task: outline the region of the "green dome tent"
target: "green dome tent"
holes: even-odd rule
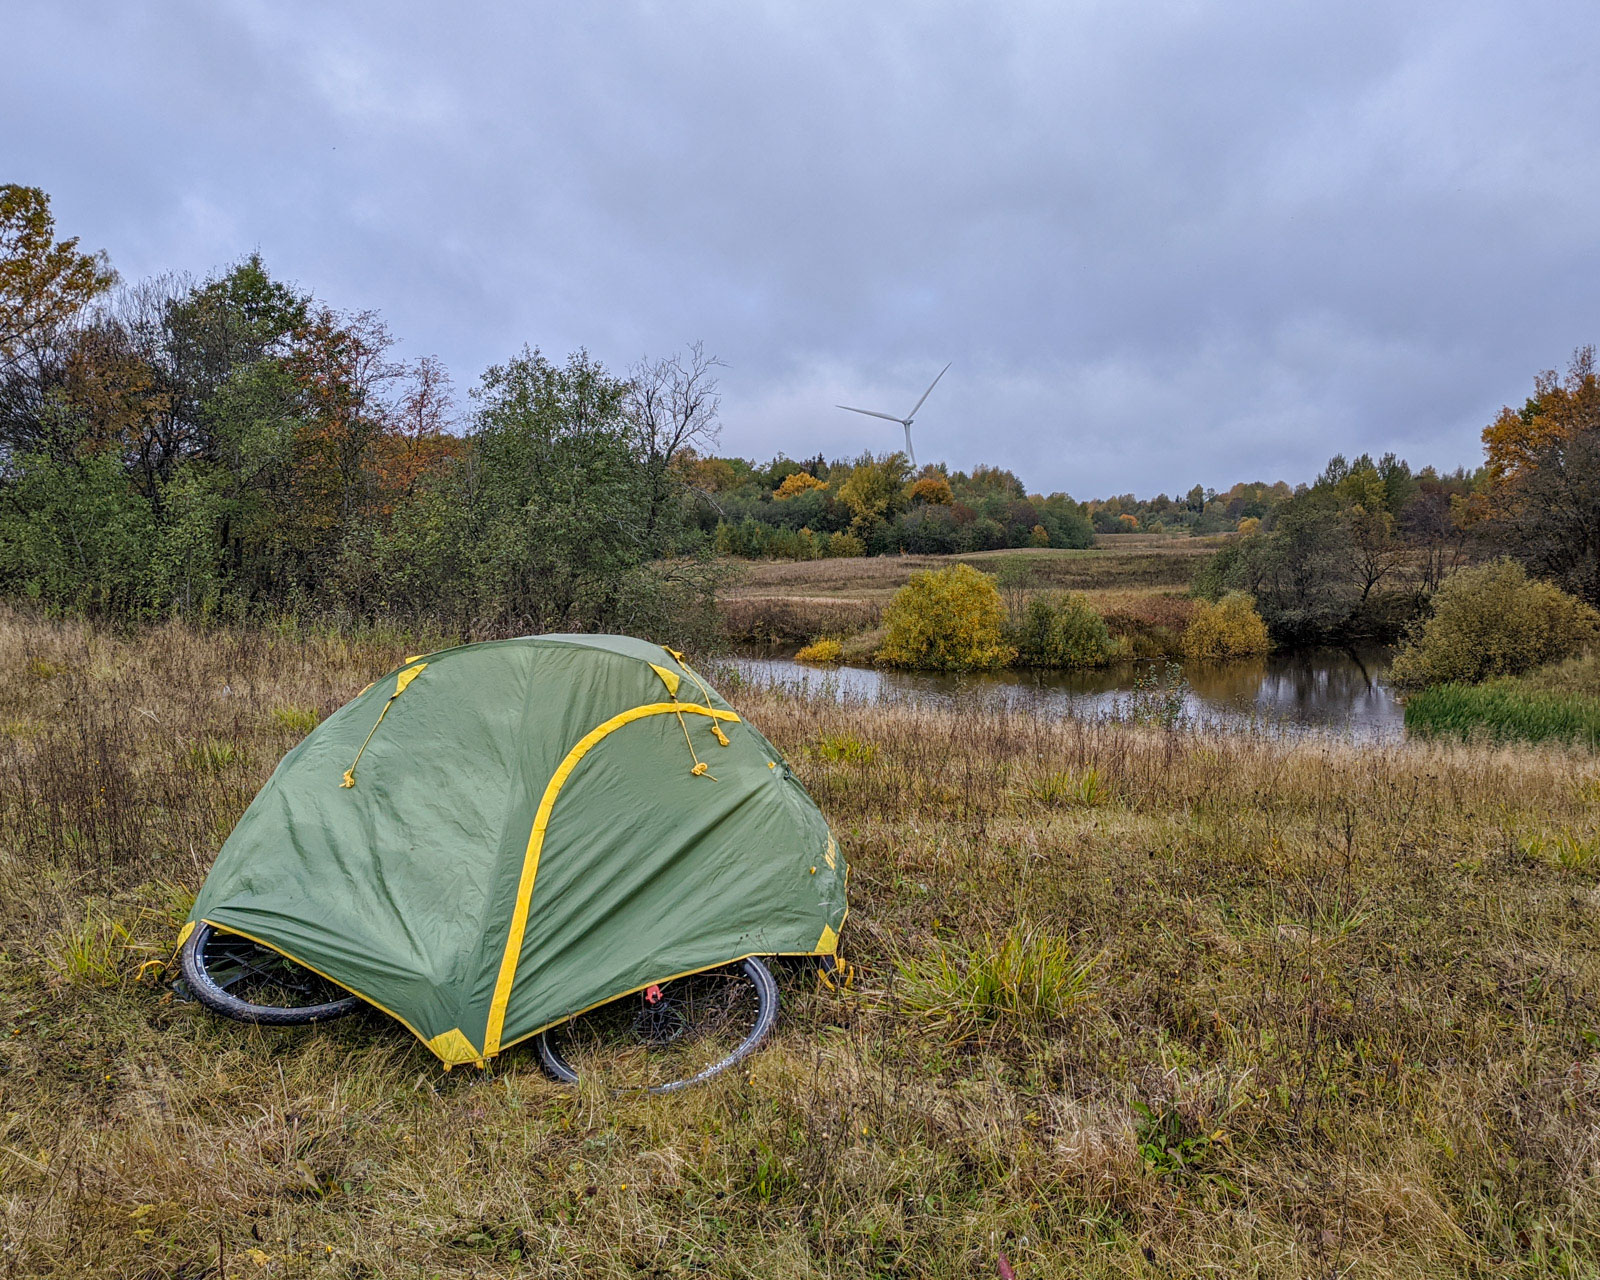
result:
[[[447,1064],[483,1063],[506,1047],[611,999],[756,954],[833,954],[846,911],[846,868],[823,817],[775,749],[672,651],[620,636],[554,635],[472,645],[412,659],[328,718],[285,757],[221,849],[192,910],[184,938],[202,921],[252,939],[323,975],[404,1023]]]

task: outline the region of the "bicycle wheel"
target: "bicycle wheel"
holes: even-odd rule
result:
[[[241,936],[201,923],[193,930],[180,952],[180,968],[192,995],[209,1010],[233,1019],[267,1025],[297,1025],[325,1021],[350,1014],[363,1004],[362,1000],[277,952]]]
[[[661,1094],[703,1082],[751,1054],[765,1039],[777,1021],[778,986],[765,964],[751,958],[723,968],[691,975],[612,1002],[542,1033],[537,1041],[541,1059],[549,1073],[568,1084],[591,1078],[614,1090]]]

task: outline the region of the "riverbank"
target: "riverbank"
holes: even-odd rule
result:
[[[542,1078],[532,1052],[511,1052],[489,1073],[451,1072],[380,1016],[294,1032],[231,1025],[171,998],[160,963],[218,844],[281,756],[317,721],[407,654],[406,639],[162,628],[125,637],[0,614],[0,857],[0,1099],[3,1257],[15,1275],[390,1277],[769,1275],[965,1277],[993,1273],[1003,1251],[1021,1279],[1182,1274],[1385,1277],[1589,1275],[1600,1262],[1600,862],[1566,853],[1592,846],[1597,767],[1586,754],[1441,745],[1377,745],[1042,718],[1007,709],[841,703],[774,687],[733,689],[735,705],[779,746],[827,815],[852,866],[852,912],[843,941],[860,977],[842,998],[786,971],[779,1032],[746,1072],[668,1099],[575,1094]]]
[[[1600,750],[1600,657],[1586,655],[1521,676],[1493,679],[1478,685],[1440,684],[1409,693],[1404,704],[1407,730],[1422,736],[1501,742],[1558,743]]]

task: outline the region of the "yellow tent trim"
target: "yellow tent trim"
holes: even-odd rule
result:
[[[678,674],[651,662],[650,667],[660,678],[666,687],[670,695],[676,699],[681,679]]]
[[[345,771],[341,783],[342,788],[353,788],[356,784],[354,772],[367,746],[381,724],[392,704],[428,665],[424,662],[400,672],[397,678],[395,690],[385,702],[373,727],[360,747],[350,768]]]
[[[279,946],[236,926],[205,918],[202,922],[222,931],[243,937],[281,955],[316,974],[336,986],[365,1001],[397,1021],[432,1050],[434,1041],[423,1035],[411,1022],[365,993],[333,977],[319,968]],[[484,1055],[474,1055],[473,1061],[480,1061]],[[190,921],[187,926],[191,930],[197,922]]]
[[[427,1047],[435,1053],[444,1063],[447,1070],[452,1066],[473,1063],[483,1064],[483,1057],[458,1028],[453,1028],[426,1041]]]
[[[814,951],[817,954],[835,954],[837,947],[837,935],[830,925],[825,924]]]
[[[705,706],[668,702],[641,705],[614,716],[586,734],[567,754],[547,784],[536,813],[528,842],[507,940],[491,1004],[485,1037],[483,1058],[493,1057],[500,1050],[504,1021],[522,947],[541,852],[554,804],[562,788],[581,759],[596,745],[611,733],[634,721],[654,715],[687,713],[707,716],[713,719],[739,722],[735,713]]]

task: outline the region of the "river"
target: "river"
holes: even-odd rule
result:
[[[991,675],[952,676],[847,667],[815,667],[784,657],[742,657],[731,660],[741,677],[754,683],[799,686],[813,693],[871,702],[954,703],[966,701],[997,702],[1045,715],[1116,718],[1166,713],[1200,726],[1273,732],[1289,736],[1332,736],[1362,741],[1395,741],[1404,737],[1403,708],[1383,679],[1391,655],[1386,649],[1317,649],[1223,664],[1182,663],[1180,681],[1178,664],[1139,662],[1096,671],[1048,672],[1008,671]]]

